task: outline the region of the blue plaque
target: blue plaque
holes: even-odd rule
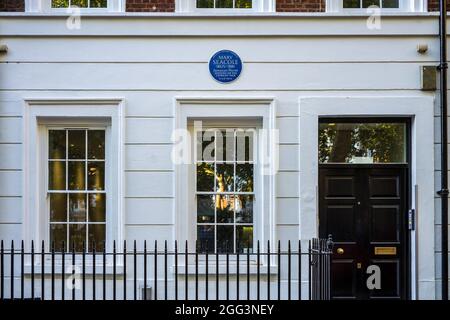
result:
[[[211,74],[214,79],[221,83],[229,83],[234,81],[240,76],[242,69],[242,62],[239,56],[235,52],[228,50],[221,50],[213,55],[210,60],[209,65],[209,70]]]

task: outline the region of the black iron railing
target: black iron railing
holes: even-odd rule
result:
[[[220,300],[228,299],[239,300],[325,300],[330,298],[331,239],[314,239],[309,242],[308,250],[302,250],[300,241],[294,245],[289,241],[284,249],[279,241],[271,250],[271,243],[267,242],[264,249],[258,241],[254,250],[243,250],[239,253],[209,253],[196,246],[191,251],[187,242],[183,243],[182,248],[176,240],[170,249],[166,240],[160,249],[158,242],[152,243],[152,249],[146,241],[139,243],[134,241],[130,249],[125,241],[119,249],[115,241],[110,251],[102,245],[102,250],[97,252],[94,243],[88,250],[84,244],[82,251],[77,253],[74,245],[69,252],[57,252],[53,243],[49,249],[43,241],[38,247],[33,241],[28,248],[22,240],[18,248],[13,241],[8,248],[2,240],[0,247],[0,300],[14,299],[65,300]]]

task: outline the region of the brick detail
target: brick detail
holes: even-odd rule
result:
[[[25,0],[0,0],[0,12],[24,12],[25,10]]]
[[[326,8],[325,0],[276,0],[276,11],[279,12],[324,12]]]
[[[126,11],[129,12],[175,12],[175,0],[126,0]]]
[[[433,12],[439,11],[439,1],[441,0],[428,0],[428,11]],[[447,0],[447,11],[450,11],[450,0]]]

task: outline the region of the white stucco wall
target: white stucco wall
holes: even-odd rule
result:
[[[381,30],[368,30],[364,16],[345,17],[330,15],[289,15],[249,17],[141,16],[87,16],[81,18],[81,30],[67,30],[64,16],[28,16],[0,14],[0,43],[8,45],[9,53],[0,55],[0,237],[6,241],[22,239],[24,202],[23,191],[24,99],[98,99],[121,98],[124,102],[125,117],[124,154],[124,232],[126,240],[175,241],[175,169],[170,160],[172,144],[170,137],[174,126],[175,113],[174,100],[175,96],[212,98],[219,97],[273,97],[276,104],[276,124],[280,131],[280,171],[276,177],[275,240],[296,240],[300,237],[300,160],[302,156],[302,141],[300,137],[299,99],[312,96],[325,97],[435,97],[435,93],[420,91],[420,65],[437,65],[439,57],[438,22],[434,14],[394,16],[383,17]],[[244,70],[240,78],[232,84],[222,85],[210,78],[207,63],[212,54],[221,49],[230,49],[239,54],[244,62]],[[440,277],[439,228],[439,200],[436,196],[436,234],[420,234],[431,239],[429,250],[435,253],[436,271],[420,293],[421,298],[434,298],[440,287],[433,282]],[[435,190],[439,189],[439,115],[437,104],[434,111],[436,130],[422,133],[435,136],[435,162],[429,164],[435,168]],[[428,54],[417,54],[417,44],[429,44]]]

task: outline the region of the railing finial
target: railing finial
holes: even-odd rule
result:
[[[326,242],[327,249],[328,251],[332,251],[334,244],[332,237],[331,233],[330,235],[329,233],[328,238]]]

